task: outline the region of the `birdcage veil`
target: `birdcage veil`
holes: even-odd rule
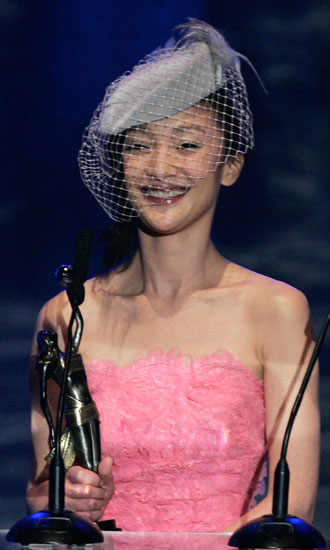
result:
[[[146,57],[129,72],[120,77],[107,88],[104,98],[96,110],[89,125],[85,130],[78,160],[83,181],[110,217],[116,221],[128,221],[139,214],[144,205],[163,205],[171,203],[205,178],[221,164],[254,146],[252,119],[245,85],[240,68],[240,54],[232,50],[221,34],[211,26],[195,19],[179,27],[180,37],[176,42],[172,37],[165,45]]]

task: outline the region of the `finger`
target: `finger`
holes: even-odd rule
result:
[[[66,508],[92,521],[96,521],[101,518],[104,510],[104,506],[105,502],[104,499],[90,498],[84,498],[70,497],[67,493],[65,496],[65,504]],[[78,496],[81,497],[81,495]]]
[[[102,517],[108,503],[114,495],[114,482],[112,470],[113,462],[110,457],[105,457],[99,464],[98,472],[102,481],[103,486],[105,493],[104,505],[102,509]]]
[[[100,476],[96,473],[90,470],[83,468],[79,466],[73,466],[67,471],[66,478],[72,483],[86,484],[91,485],[97,487],[101,487],[102,484]]]
[[[72,509],[77,513],[81,513],[86,512],[84,513],[100,512],[102,511],[104,502],[102,500],[94,499],[78,499],[67,497],[65,499],[65,504],[67,508]]]
[[[100,477],[104,480],[109,479],[107,478],[112,478],[112,472],[113,460],[108,456],[101,460],[98,466],[98,473]]]
[[[67,503],[66,501],[66,508],[89,520],[93,522],[100,520],[102,516],[103,511],[103,507],[102,509],[93,510],[79,509],[74,506],[77,501],[71,503],[69,499]]]
[[[87,484],[83,484],[75,482],[73,484],[70,480],[66,480],[65,485],[65,493],[67,497],[78,499],[93,499],[102,501],[105,497],[105,492],[104,488],[91,485]]]
[[[101,480],[102,486],[106,488],[108,486],[112,487],[113,485],[113,475],[112,470],[113,462],[111,458],[110,457],[106,457],[100,461],[98,468],[98,473]]]

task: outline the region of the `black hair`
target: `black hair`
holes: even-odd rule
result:
[[[103,246],[103,256],[101,264],[101,272],[110,271],[111,269],[118,268],[121,272],[128,268],[138,248],[138,238],[137,233],[136,220],[134,219],[127,222],[116,222],[110,227],[102,232],[100,239],[101,243]]]
[[[115,222],[108,228],[102,232],[100,239],[100,243],[103,248],[103,255],[101,263],[101,272],[109,271],[115,268],[124,271],[130,264],[138,247],[138,241],[136,224],[136,220],[134,217],[131,221]],[[107,148],[105,151],[105,160],[111,171],[116,173],[116,180],[112,184],[118,188],[118,197],[115,214],[117,218],[124,218],[126,209],[129,202],[127,191],[124,183],[123,150],[127,132],[125,131],[107,140]]]

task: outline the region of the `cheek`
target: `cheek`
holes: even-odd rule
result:
[[[213,171],[216,171],[223,162],[223,152],[222,141],[224,140],[220,139],[222,140],[218,140],[216,144],[210,146],[210,151],[208,157],[208,161],[209,169]]]
[[[138,181],[143,175],[145,171],[144,161],[140,158],[132,156],[133,157],[125,158],[124,156],[124,161],[123,165],[124,169],[124,178],[128,187],[133,184],[138,182]]]
[[[207,177],[209,173],[213,173],[216,172],[219,166],[220,156],[212,152],[213,153],[206,153],[199,156],[192,157],[186,160],[185,169],[189,174],[191,178],[198,179],[203,179]]]

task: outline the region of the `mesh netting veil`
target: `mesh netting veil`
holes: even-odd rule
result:
[[[83,142],[78,158],[82,179],[96,199],[114,221],[129,221],[146,206],[171,204],[203,180],[221,164],[254,146],[252,119],[245,85],[240,69],[240,54],[231,49],[221,34],[209,25],[197,20],[189,20],[188,24],[180,25],[181,37],[177,42],[173,39],[144,59],[129,73],[122,76],[108,87],[103,100],[96,110],[83,136]]]

